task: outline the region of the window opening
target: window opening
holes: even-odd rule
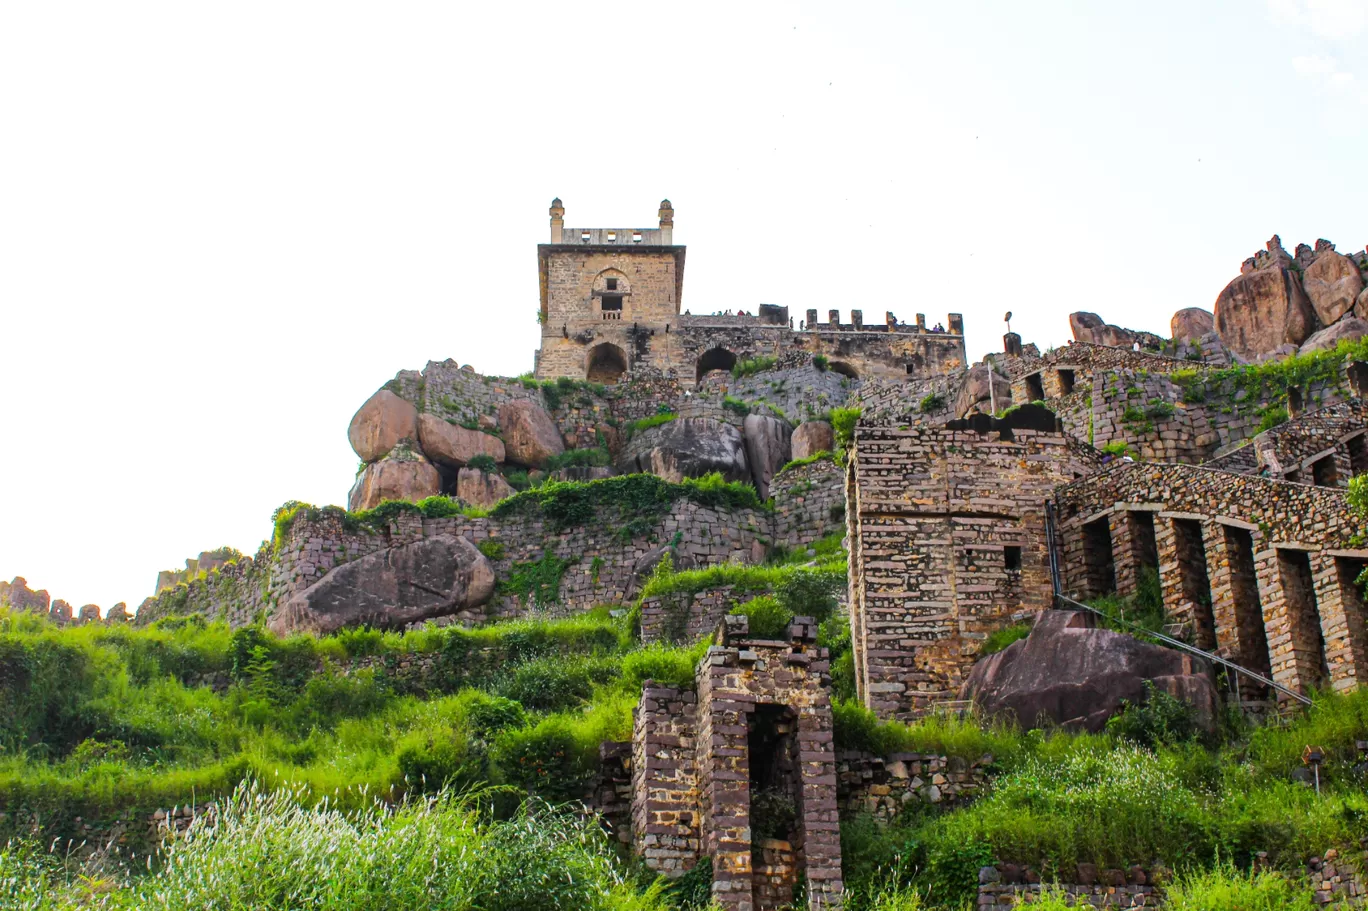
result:
[[[1025,379],[1025,383],[1027,391],[1028,401],[1040,401],[1045,399],[1042,379],[1039,373],[1029,375]]]
[[[1073,391],[1075,384],[1075,372],[1071,369],[1059,369],[1057,372],[1061,389],[1061,395],[1067,395]]]
[[[606,285],[608,291],[616,291],[618,288],[618,280],[615,278],[606,278]]]
[[[1004,553],[1005,568],[1009,571],[1020,571],[1022,567],[1022,548],[1019,546],[1005,546]]]
[[[1338,487],[1338,475],[1333,452],[1314,462],[1311,466],[1313,481],[1316,486],[1329,487]]]

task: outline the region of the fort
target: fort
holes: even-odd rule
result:
[[[1368,674],[1365,526],[1348,493],[1368,471],[1368,351],[1349,311],[1317,309],[1317,285],[1295,286],[1310,308],[1278,337],[1257,338],[1258,308],[1292,307],[1239,288],[1270,270],[1297,284],[1277,241],[1245,265],[1212,314],[1191,307],[1176,314],[1171,340],[1106,324],[1094,314],[1073,314],[1074,341],[1044,353],[1009,331],[1000,350],[970,365],[959,313],[939,324],[808,308],[796,322],[784,305],[710,314],[706,294],[684,297],[685,246],[674,243],[675,208],[662,200],[656,228],[566,229],[559,198],[538,255],[540,346],[529,376],[485,377],[451,359],[400,372],[359,409],[347,434],[362,463],[346,508],[285,504],[256,556],[211,550],[164,574],[131,620],[138,625],[189,615],[288,634],[369,626],[391,630],[585,614],[608,605],[642,642],[709,643],[690,683],[644,683],[628,742],[604,744],[600,786],[588,796],[650,869],[678,878],[709,857],[713,898],[727,911],[772,911],[804,894],[811,908],[839,908],[843,889],[839,819],[844,807],[872,808],[885,820],[906,803],[969,800],[986,781],[986,767],[936,755],[839,753],[833,740],[832,661],[813,617],[793,616],[781,633],[752,634],[741,602],[774,595],[785,572],[808,572],[800,557],[838,540],[848,561],[845,584],[833,602],[848,625],[855,699],[878,718],[908,721],[952,707],[1038,706],[1059,726],[1089,728],[1154,685],[1207,707],[1216,698],[1255,714],[1279,710],[1317,690],[1353,691]],[[1066,638],[1075,653],[1105,655],[1106,672],[1051,665],[1060,686],[1095,695],[1101,716],[1071,712],[1068,698],[1012,691],[1009,676]],[[1166,648],[1097,628],[1088,606],[1150,586],[1162,604]],[[100,621],[98,608],[78,612],[17,580],[0,588],[0,599],[63,624]],[[1342,257],[1325,241],[1296,254],[1309,276],[1318,262],[1368,272],[1368,257]],[[1013,873],[985,867],[982,903],[1006,902],[1027,887]],[[650,580],[684,570],[719,571],[693,587],[648,591]],[[1028,637],[991,660],[983,648],[992,635],[1033,624]],[[1136,902],[1153,893],[1142,874],[1107,871]],[[402,673],[422,676],[431,663],[416,658]],[[777,800],[790,814],[761,813]]]

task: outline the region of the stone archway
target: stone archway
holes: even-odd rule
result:
[[[706,374],[716,370],[731,371],[737,361],[736,355],[730,351],[719,346],[710,349],[703,354],[697,362],[696,381],[701,383]]]
[[[846,362],[840,361],[831,361],[828,368],[833,372],[847,377],[853,379],[859,379],[858,373],[852,365]]]
[[[594,346],[587,354],[586,379],[591,382],[610,384],[619,382],[628,369],[626,353],[617,345],[605,342]]]

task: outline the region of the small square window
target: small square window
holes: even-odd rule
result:
[[[610,291],[616,291],[618,287],[618,280],[615,278],[606,278],[606,289]]]
[[[1004,549],[1005,568],[1009,571],[1020,571],[1022,564],[1022,548],[1019,546],[1006,546]]]
[[[643,239],[641,232],[634,232],[632,238],[632,243],[641,243]]]

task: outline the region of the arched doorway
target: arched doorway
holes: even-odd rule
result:
[[[602,343],[590,349],[587,360],[586,379],[591,382],[610,384],[618,383],[627,370],[627,361],[625,353],[619,346],[609,343]]]
[[[718,370],[730,372],[738,360],[735,354],[724,348],[715,347],[705,352],[699,359],[697,363],[696,381],[701,383],[707,373]]]
[[[854,367],[845,362],[839,361],[830,361],[829,368],[832,372],[854,379],[858,379],[858,374]]]

